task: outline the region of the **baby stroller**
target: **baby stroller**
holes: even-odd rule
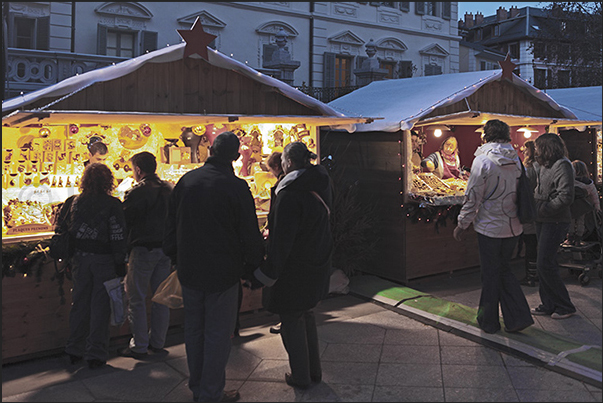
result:
[[[599,278],[602,278],[603,264],[602,260],[603,250],[603,215],[601,211],[592,211],[586,214],[585,224],[587,232],[583,235],[583,242],[576,245],[561,245],[560,266],[568,269],[571,274],[578,278],[581,285],[585,286],[590,283],[592,272],[597,270]]]

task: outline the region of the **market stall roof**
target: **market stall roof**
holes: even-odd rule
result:
[[[550,96],[513,74],[512,80],[502,79],[503,70],[482,71],[379,81],[374,82],[337,99],[327,104],[340,112],[355,116],[383,116],[384,120],[376,120],[369,124],[357,125],[356,131],[380,131],[391,132],[410,129],[417,125],[432,124],[481,125],[491,118],[497,118],[503,120],[512,126],[530,124],[554,125],[558,126],[581,123],[578,117],[568,108],[559,104]],[[528,95],[528,99],[540,104],[551,112],[544,116],[515,113],[513,102],[500,110],[473,108],[467,100],[485,86],[504,80],[509,90]],[[434,112],[456,104],[460,104],[464,101],[463,111],[433,116]]]
[[[174,62],[183,59],[186,43],[175,44],[122,62],[114,65],[94,70],[68,78],[58,83],[39,90],[10,99],[2,102],[3,126],[10,121],[13,125],[22,118],[40,112],[55,115],[57,107],[52,110],[54,105],[98,83],[102,83],[121,78],[140,69],[145,65]],[[261,73],[238,61],[228,57],[216,50],[208,48],[208,57],[206,61],[211,65],[220,68],[237,72],[246,77],[268,87],[272,90],[306,107],[319,112],[316,116],[303,116],[303,120],[328,125],[339,125],[349,131],[353,131],[356,127],[350,123],[362,123],[368,120],[364,117],[358,117],[354,118],[336,110],[329,106],[281,81]],[[192,118],[192,115],[187,117],[175,110],[173,114],[165,114],[163,118],[170,119],[168,115],[174,116],[176,120],[180,118]],[[79,119],[83,119],[84,112],[90,114],[100,114],[99,110],[88,110],[86,111],[70,111],[79,114]],[[121,114],[113,112],[105,115],[104,118],[116,118]],[[193,54],[189,58],[202,59],[199,55]],[[27,110],[34,102],[38,106]],[[5,122],[5,117],[11,113],[9,120]],[[63,118],[53,117],[55,121]],[[271,120],[275,116],[270,114]],[[240,122],[243,116],[239,116]]]
[[[257,124],[269,122],[276,124],[296,124],[301,122],[311,125],[321,126],[338,125],[353,125],[360,122],[366,122],[367,118],[322,116],[253,115],[217,114],[210,115],[186,114],[118,112],[96,111],[42,110],[44,111],[15,111],[3,118],[3,126],[12,127],[20,127],[33,124],[56,125],[63,125],[73,123],[94,125],[99,124],[107,125],[116,124],[135,124],[141,121],[148,123],[171,123],[188,126],[224,123]]]
[[[546,90],[547,94],[555,100],[560,105],[570,109],[577,115],[578,119],[584,120],[597,121],[601,124],[603,112],[602,111],[602,86],[594,86],[590,87],[582,87],[555,89]]]

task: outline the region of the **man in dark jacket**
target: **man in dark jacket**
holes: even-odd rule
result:
[[[258,285],[257,280],[271,287],[266,310],[279,314],[281,321],[281,336],[289,357],[291,373],[285,373],[285,380],[290,386],[306,388],[313,382],[321,382],[322,375],[316,323],[312,310],[328,293],[330,268],[333,245],[329,216],[332,199],[330,177],[322,165],[313,165],[310,161],[318,157],[301,142],[292,142],[285,147],[282,156],[282,165],[285,175],[280,181],[275,191],[276,196],[268,218],[270,225],[266,262],[250,279],[254,287]]]
[[[235,401],[239,399],[238,390],[224,391],[225,381],[225,370],[231,346],[231,337],[235,326],[238,302],[238,289],[241,277],[257,268],[263,260],[264,248],[256,214],[254,201],[247,182],[235,176],[232,163],[239,158],[239,139],[233,132],[225,132],[216,137],[210,149],[210,156],[203,166],[187,173],[180,178],[171,195],[166,223],[166,234],[163,245],[164,251],[175,264],[182,287],[185,321],[185,344],[189,374],[189,386],[196,401]]]
[[[129,303],[128,308],[128,317],[132,334],[128,347],[118,350],[118,355],[140,359],[147,356],[147,348],[157,353],[163,349],[169,324],[169,308],[165,305],[151,302],[150,330],[147,321],[146,299],[149,286],[153,295],[158,287],[170,274],[171,262],[162,249],[164,234],[164,226],[169,197],[173,186],[168,182],[161,180],[155,172],[157,165],[155,156],[147,151],[135,154],[131,159],[134,177],[137,183],[125,193],[123,205],[128,237],[128,271],[126,283]]]

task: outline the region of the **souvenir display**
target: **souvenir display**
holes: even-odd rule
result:
[[[72,123],[64,126],[11,128],[3,129],[2,171],[3,203],[4,212],[3,235],[11,236],[51,231],[53,209],[71,195],[77,193],[88,152],[87,146],[91,137],[98,137],[107,147],[109,151],[106,163],[112,170],[118,185],[113,195],[121,199],[134,181],[130,159],[137,152],[147,151],[157,156],[157,172],[160,177],[174,184],[187,172],[203,165],[209,155],[209,147],[217,135],[225,131],[231,131],[239,136],[241,157],[233,165],[236,174],[247,181],[254,197],[259,222],[265,219],[270,207],[270,191],[277,179],[267,170],[266,161],[271,152],[280,151],[291,141],[303,141],[312,151],[317,152],[316,128],[310,128],[303,124],[231,124],[202,124],[189,126],[150,123],[117,125],[83,124]]]

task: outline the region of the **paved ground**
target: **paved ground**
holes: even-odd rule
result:
[[[269,327],[278,321],[277,317],[264,311],[243,314],[241,337],[233,339],[233,348],[227,370],[227,389],[237,388],[241,394],[241,401],[350,401],[367,402],[406,401],[553,402],[602,402],[601,388],[517,357],[511,352],[505,352],[409,317],[394,307],[355,295],[353,289],[349,294],[333,296],[318,306],[319,332],[322,352],[323,382],[303,391],[290,388],[284,381],[284,374],[288,369],[287,357],[279,336],[269,333]],[[2,400],[14,402],[50,402],[54,401],[111,402],[155,401],[160,402],[191,401],[192,396],[187,386],[187,368],[181,328],[170,329],[167,351],[161,354],[151,354],[144,362],[113,355],[104,369],[91,370],[83,365],[70,365],[67,356],[51,357],[2,366]],[[566,320],[556,321],[548,317],[536,317],[536,327],[567,336],[584,344],[601,347],[601,280],[596,275],[588,286],[582,287],[574,276],[567,273],[564,278],[579,314]],[[479,271],[471,270],[463,273],[436,276],[411,282],[410,287],[475,309],[479,296]],[[538,299],[537,288],[524,287],[530,306],[536,306]],[[127,342],[123,340],[115,340],[113,351]]]

